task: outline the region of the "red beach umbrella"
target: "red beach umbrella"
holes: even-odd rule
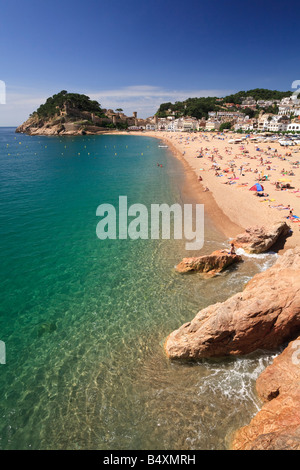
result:
[[[264,190],[264,187],[258,183],[256,183],[256,184],[252,186],[249,190],[259,192]]]

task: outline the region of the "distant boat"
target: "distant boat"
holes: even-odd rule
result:
[[[159,148],[168,148],[168,146],[166,145],[158,145]]]

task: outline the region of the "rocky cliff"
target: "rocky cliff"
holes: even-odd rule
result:
[[[291,342],[288,346],[258,378],[256,384],[257,393],[264,402],[263,407],[251,421],[250,424],[242,428],[235,434],[232,445],[232,450],[300,450],[300,339],[300,335],[296,340]]]
[[[69,118],[67,122],[65,118],[61,118],[56,116],[53,118],[40,118],[36,116],[31,117],[16,129],[16,133],[25,133],[31,135],[82,135],[87,133],[88,126],[88,122],[83,120],[81,122],[74,119]],[[99,131],[102,129],[98,128],[97,130]]]
[[[300,246],[292,250],[286,251],[271,268],[254,276],[243,291],[233,296],[226,301],[212,305],[200,311],[192,321],[185,324],[169,335],[165,343],[165,350],[168,357],[172,359],[183,359],[196,360],[200,358],[246,354],[259,349],[274,350],[300,332]]]
[[[170,359],[196,360],[200,358],[246,354],[259,349],[276,350],[288,341],[292,340],[288,346],[259,377],[256,383],[257,393],[264,403],[261,409],[248,425],[237,431],[234,435],[231,448],[235,450],[300,450],[300,324],[300,246],[285,252],[270,269],[253,277],[244,290],[222,303],[218,303],[201,310],[191,322],[187,323],[169,335],[165,344],[165,351]]]

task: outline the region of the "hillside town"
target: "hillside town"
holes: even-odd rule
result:
[[[188,107],[190,99],[180,104],[180,109],[171,103],[163,104],[155,115],[144,119],[139,118],[136,111],[131,116],[127,116],[120,107],[115,110],[101,108],[99,103],[91,100],[88,96],[70,93],[64,90],[51,97],[32,114],[27,121],[17,128],[16,132],[27,133],[33,135],[73,135],[96,134],[113,130],[136,131],[192,132],[203,131],[213,131],[220,132],[227,131],[244,133],[287,133],[296,134],[300,133],[300,100],[294,95],[282,97],[281,99],[257,100],[250,96],[245,97],[237,104],[235,95],[230,96],[236,102],[227,102],[230,97],[224,98],[212,98],[205,110],[198,107]]]
[[[163,119],[156,116],[151,117],[145,120],[137,120],[134,126],[130,126],[128,130],[135,130],[142,129],[154,131],[154,130],[174,132],[195,131],[199,130],[216,131],[220,130],[222,124],[229,124],[225,127],[234,131],[258,131],[275,133],[278,132],[300,132],[300,100],[292,96],[279,100],[255,100],[251,97],[247,97],[241,104],[225,103],[221,106],[227,110],[213,111],[208,112],[208,119],[197,119],[191,116],[176,117],[174,111],[168,109],[169,115]],[[252,118],[237,108],[255,110],[262,108],[259,115]],[[263,108],[269,108],[272,107],[279,111],[276,113],[265,113]]]

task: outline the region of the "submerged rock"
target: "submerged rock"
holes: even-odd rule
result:
[[[273,364],[267,367],[257,380],[256,385],[258,394],[265,403],[262,408],[252,420],[249,425],[242,428],[235,434],[232,446],[233,450],[300,450],[300,339],[300,335],[297,340],[290,343],[286,349],[274,360]]]
[[[170,359],[189,359],[196,360],[201,358],[248,354],[258,349],[274,350],[300,332],[300,246],[294,249],[286,251],[271,268],[262,273],[255,275],[242,292],[236,294],[224,302],[212,305],[200,311],[192,321],[185,324],[170,334],[165,343],[165,351]]]
[[[290,231],[289,225],[285,221],[281,221],[270,227],[262,227],[258,226],[252,227],[247,228],[245,232],[237,236],[233,243],[238,248],[242,248],[248,253],[261,253],[266,251],[270,249],[277,241],[281,237],[287,236]]]
[[[184,258],[176,267],[176,271],[180,273],[195,272],[199,272],[211,277],[227,268],[229,266],[238,262],[242,262],[242,257],[238,255],[231,255],[225,252],[219,250],[212,253],[213,254],[196,257]]]

